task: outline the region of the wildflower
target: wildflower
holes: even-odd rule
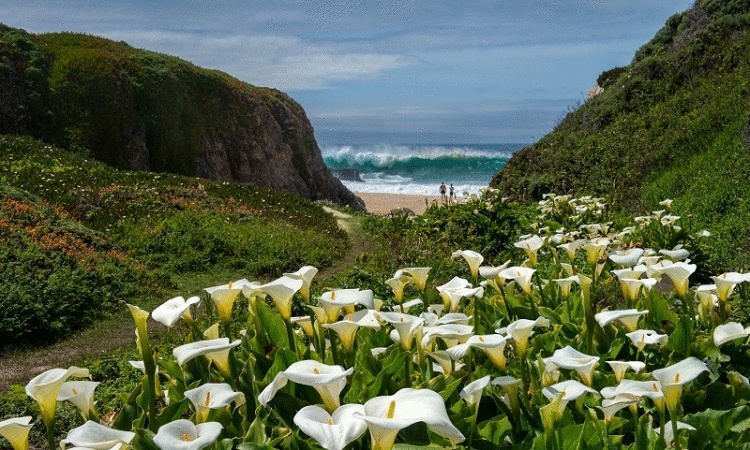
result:
[[[45,425],[49,427],[54,421],[57,398],[59,392],[66,380],[70,377],[88,377],[89,373],[88,369],[73,366],[67,369],[56,368],[48,370],[36,376],[26,385],[25,390],[28,396],[38,402],[42,419]]]
[[[234,391],[230,385],[225,383],[205,383],[195,388],[184,392],[185,397],[192,403],[195,409],[197,416],[204,420],[207,414],[209,409],[218,409],[223,408],[229,405],[233,402],[238,406],[245,403],[245,397],[243,393]]]
[[[549,320],[541,316],[535,320],[520,319],[509,324],[508,327],[496,330],[497,334],[506,334],[512,338],[515,344],[516,350],[516,354],[520,356],[524,355],[528,344],[528,340],[532,332],[534,327],[548,327],[550,324]]]
[[[532,293],[531,279],[536,270],[534,269],[524,267],[514,266],[504,270],[498,275],[508,280],[513,280],[518,284],[525,293],[530,294]]]
[[[633,248],[623,251],[616,251],[609,254],[609,259],[619,266],[626,267],[632,267],[638,264],[639,261],[644,252],[644,250],[640,248]]]
[[[689,357],[677,363],[662,369],[655,370],[651,373],[655,379],[660,382],[667,406],[670,411],[674,411],[679,403],[682,391],[682,386],[698,377],[704,371],[708,371],[706,364],[694,357]]]
[[[25,416],[23,417],[19,417],[7,419],[0,422],[0,435],[8,441],[13,449],[14,450],[24,450],[28,449],[28,436],[32,426],[31,422],[32,416]]]
[[[208,422],[195,425],[187,419],[179,419],[161,426],[156,434],[153,438],[154,443],[162,450],[173,450],[177,449],[186,450],[198,450],[208,446],[215,442],[224,427],[219,422]]]
[[[90,414],[95,410],[94,399],[94,390],[101,383],[90,381],[68,381],[63,383],[57,396],[57,401],[63,401],[68,400],[76,406],[81,412],[84,418],[88,418]]]
[[[250,283],[247,279],[236,280],[225,285],[215,286],[204,289],[211,297],[220,320],[223,323],[227,323],[231,318],[232,310],[236,300],[242,292],[243,286]]]
[[[714,343],[718,347],[729,341],[750,336],[750,327],[744,328],[739,322],[730,322],[725,324],[719,325],[714,329],[713,334]]]
[[[367,429],[367,423],[354,415],[364,415],[364,406],[359,404],[349,404],[340,406],[331,415],[324,409],[316,405],[304,406],[294,417],[294,423],[306,434],[314,439],[324,448],[328,450],[343,450],[347,445],[360,437]]]
[[[544,365],[553,364],[557,367],[576,371],[586,385],[591,386],[593,379],[593,372],[598,363],[598,357],[584,354],[576,350],[569,346],[564,347],[566,348],[556,350],[551,357],[543,358]]]
[[[318,301],[322,305],[326,313],[326,322],[331,323],[338,320],[342,308],[352,308],[356,305],[361,305],[368,309],[374,309],[373,291],[369,290],[361,290],[357,288],[353,289],[337,289],[323,293]]]
[[[310,299],[310,289],[312,281],[316,274],[318,273],[318,269],[312,266],[304,266],[295,272],[289,273],[284,273],[283,275],[290,278],[294,278],[301,279],[303,283],[299,291],[303,298],[306,303],[309,303]]]
[[[479,267],[484,260],[483,256],[475,251],[469,250],[461,250],[452,252],[451,259],[455,259],[457,257],[463,257],[466,261],[470,269],[470,272],[475,281],[478,277],[478,273]]]
[[[627,337],[631,339],[631,343],[640,351],[644,349],[646,345],[665,345],[669,339],[668,335],[661,335],[652,330],[644,330],[640,329],[626,334]]]
[[[364,413],[355,412],[353,416],[367,422],[371,438],[373,450],[391,449],[400,430],[418,422],[423,422],[434,432],[450,441],[454,445],[465,440],[464,436],[451,422],[448,416],[443,399],[438,393],[428,389],[421,389],[403,388],[391,396],[381,396],[368,400],[364,405]]]
[[[353,368],[345,369],[340,366],[330,366],[314,360],[306,360],[293,363],[285,370],[278,373],[272,382],[259,394],[258,398],[260,405],[267,405],[273,398],[278,390],[284,387],[290,380],[298,384],[309,386],[313,387],[320,395],[327,410],[333,411],[340,406],[339,396],[346,384],[346,377],[353,373]]]
[[[292,298],[302,287],[304,283],[303,279],[299,278],[294,278],[287,276],[282,277],[258,287],[271,297],[280,315],[285,321],[289,321],[291,317],[292,303]]]
[[[171,327],[178,320],[183,317],[189,320],[192,320],[189,308],[192,305],[200,302],[200,298],[196,296],[191,297],[186,301],[182,296],[178,296],[167,301],[152,311],[152,318],[168,327]]]
[[[615,375],[615,378],[618,383],[622,381],[627,370],[633,370],[636,374],[645,369],[645,363],[640,361],[605,361],[612,369]]]
[[[626,309],[628,310],[617,310],[603,311],[595,315],[595,319],[599,324],[603,328],[610,323],[614,321],[618,321],[624,326],[627,331],[634,331],[637,327],[637,322],[642,315],[648,314],[649,310]]]
[[[402,272],[408,275],[413,283],[417,287],[420,292],[424,292],[426,287],[427,278],[431,269],[430,267],[412,267],[402,269]]]
[[[505,347],[507,342],[510,338],[497,334],[492,334],[488,335],[475,335],[468,338],[463,344],[459,344],[451,347],[446,350],[453,360],[457,360],[463,358],[471,347],[475,347],[481,349],[499,370],[504,371],[506,366],[506,358],[504,352]]]
[[[419,318],[411,315],[394,312],[382,312],[380,314],[381,318],[393,326],[397,332],[399,341],[403,349],[409,351],[417,333],[422,331],[424,320],[423,318]]]
[[[538,250],[542,247],[544,243],[542,239],[537,235],[532,236],[515,243],[514,244],[515,247],[520,248],[524,250],[529,260],[531,267],[536,266],[537,260],[537,256]]]
[[[135,436],[135,432],[116,430],[89,420],[80,426],[70,430],[62,443],[84,448],[99,449],[111,449],[123,444],[128,445],[132,441]]]
[[[240,345],[242,340],[236,340],[230,343],[228,338],[218,338],[216,339],[202,340],[182,345],[173,349],[173,354],[179,365],[183,365],[188,361],[196,357],[203,355],[207,356],[217,367],[223,373],[229,373],[228,353],[231,349]]]
[[[487,375],[468,384],[460,391],[459,396],[466,401],[467,405],[471,406],[477,404],[480,400],[485,387],[490,383],[490,375]]]

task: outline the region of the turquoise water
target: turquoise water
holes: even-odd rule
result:
[[[358,169],[365,183],[344,181],[345,185],[354,192],[400,193],[422,195],[437,195],[440,182],[453,183],[457,193],[469,192],[474,193],[487,186],[493,175],[501,169],[514,152],[522,148],[527,144],[477,144],[453,145],[331,145],[323,146],[322,151],[325,163],[331,168],[353,168]]]

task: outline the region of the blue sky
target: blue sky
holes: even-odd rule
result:
[[[340,0],[285,1],[135,0],[4,0],[0,5],[0,22],[32,32],[78,31],[124,41],[137,47],[175,55],[204,67],[219,69],[251,84],[282,89],[303,105],[316,131],[317,140],[324,144],[388,143],[531,143],[548,132],[570,107],[580,102],[603,70],[629,63],[637,49],[648,41],[671,15],[691,7],[693,0],[518,0],[434,1]]]

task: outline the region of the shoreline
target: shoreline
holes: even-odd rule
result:
[[[428,205],[434,203],[441,204],[439,196],[435,195],[402,194],[384,193],[356,193],[354,194],[362,199],[365,204],[367,212],[376,215],[386,215],[394,209],[403,208],[407,208],[413,211],[417,215],[424,213]]]

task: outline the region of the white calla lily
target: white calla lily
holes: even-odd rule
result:
[[[510,267],[502,271],[499,276],[507,280],[513,280],[526,294],[531,294],[532,291],[531,278],[537,270],[525,267],[516,266]]]
[[[385,321],[394,327],[398,334],[399,341],[403,349],[408,351],[411,347],[416,335],[423,330],[424,319],[410,315],[396,312],[381,312],[380,317]]]
[[[536,266],[538,250],[544,245],[544,241],[537,235],[533,235],[529,237],[520,241],[514,243],[514,246],[518,248],[523,249],[527,256],[532,267]]]
[[[543,359],[544,365],[553,364],[557,367],[576,371],[586,385],[591,386],[593,379],[593,372],[598,364],[599,357],[584,354],[569,346],[555,351],[552,356]]]
[[[411,279],[411,280],[420,292],[424,292],[426,288],[426,284],[431,268],[429,267],[411,267],[402,269],[403,273],[408,275]]]
[[[464,436],[451,422],[448,416],[443,399],[438,393],[428,389],[421,389],[403,388],[391,396],[381,396],[368,400],[364,405],[364,414],[355,413],[354,416],[367,422],[371,438],[373,450],[384,450],[392,448],[397,435],[400,430],[418,422],[424,422],[429,429],[448,440],[454,445],[465,440]]]
[[[632,344],[640,351],[644,349],[646,345],[656,345],[663,346],[668,342],[669,336],[656,333],[654,330],[647,330],[640,329],[627,333],[626,336],[630,339]]]
[[[184,392],[185,397],[192,403],[201,422],[205,420],[208,410],[224,408],[234,402],[237,407],[245,403],[245,397],[243,393],[234,391],[232,387],[226,383],[205,383],[195,388]]]
[[[230,342],[228,338],[218,338],[216,339],[204,340],[193,342],[179,346],[173,349],[173,354],[179,365],[183,365],[188,361],[199,356],[204,355],[212,361],[222,373],[228,373],[228,359],[229,351],[241,344],[241,340],[237,340]]]
[[[480,254],[474,251],[470,250],[460,250],[452,253],[451,259],[454,259],[458,257],[462,257],[467,263],[469,267],[471,275],[475,280],[478,279],[478,274],[480,266],[484,260],[484,257]]]
[[[624,267],[632,267],[638,264],[640,259],[644,252],[644,250],[640,248],[632,248],[622,251],[615,251],[609,254],[609,259],[614,263],[619,266]]]
[[[487,355],[490,360],[499,370],[504,371],[506,367],[506,358],[504,352],[506,344],[510,338],[497,334],[489,335],[475,335],[468,338],[463,344],[459,344],[449,348],[446,351],[454,361],[463,358],[471,347],[479,348]]]
[[[289,321],[291,317],[293,296],[303,287],[304,280],[300,278],[283,276],[275,280],[260,286],[261,290],[270,296],[280,315],[285,321]]]
[[[733,340],[747,337],[750,333],[750,327],[745,328],[739,322],[730,322],[725,324],[719,325],[714,329],[713,336],[714,343],[718,347],[728,342]]]
[[[282,388],[290,381],[312,387],[320,394],[325,406],[329,411],[333,411],[340,406],[339,396],[346,384],[346,377],[353,373],[353,368],[345,369],[340,366],[330,366],[314,360],[304,360],[293,363],[285,370],[278,373],[272,382],[259,394],[258,398],[260,405],[267,405],[273,398],[278,390]]]
[[[83,447],[98,450],[108,450],[120,444],[129,444],[135,436],[135,432],[116,430],[93,421],[87,421],[84,424],[69,431],[66,437],[62,442],[77,447]]]
[[[88,418],[91,412],[95,411],[94,396],[94,391],[100,383],[91,381],[70,381],[63,383],[57,396],[57,401],[69,401],[75,405],[81,412],[84,418]]]
[[[587,386],[575,380],[567,380],[547,387],[542,390],[543,395],[548,399],[553,400],[558,394],[563,402],[573,401],[586,394],[587,393],[591,393],[598,396],[601,394],[594,389]]]
[[[503,329],[496,330],[497,333],[502,334],[506,334],[512,338],[516,347],[516,354],[520,356],[524,355],[528,344],[528,340],[532,332],[535,327],[548,327],[550,324],[549,320],[541,316],[535,320],[525,319],[520,319],[513,322]]]
[[[14,450],[27,450],[29,445],[28,438],[32,426],[31,422],[32,418],[31,416],[25,416],[23,417],[19,417],[7,419],[0,422],[0,435],[8,441],[13,449]]]
[[[178,296],[167,301],[152,311],[152,318],[168,327],[172,327],[181,317],[192,319],[191,314],[189,309],[191,305],[196,304],[200,302],[200,298],[197,296],[190,297],[187,301],[182,296]]]
[[[616,380],[619,384],[624,378],[625,373],[629,370],[632,370],[636,373],[638,373],[645,369],[645,363],[640,361],[613,361],[611,360],[606,362],[612,369],[615,375]]]
[[[304,266],[295,272],[289,273],[284,273],[283,275],[290,278],[294,278],[301,279],[303,283],[299,290],[299,291],[306,303],[309,303],[310,299],[310,290],[313,279],[318,272],[317,268],[313,266]]]
[[[617,321],[623,325],[627,331],[632,331],[636,330],[638,321],[641,316],[648,314],[649,310],[626,309],[628,310],[612,310],[599,312],[594,316],[596,320],[603,329],[605,327],[610,323]]]
[[[481,399],[482,394],[484,390],[489,384],[491,378],[489,374],[485,376],[465,385],[463,389],[460,391],[459,396],[470,406],[478,404]]]
[[[69,377],[88,377],[90,373],[88,369],[73,366],[67,369],[58,368],[50,369],[36,376],[26,385],[25,390],[28,396],[38,402],[43,422],[47,425],[51,424],[55,416],[55,410],[58,394],[63,385]]]
[[[660,382],[666,403],[670,411],[674,410],[679,403],[683,385],[692,381],[696,378],[703,372],[708,370],[707,365],[703,362],[694,357],[689,357],[677,363],[662,369],[653,370],[652,374],[655,379]]]
[[[359,404],[347,404],[339,407],[331,415],[324,409],[316,405],[304,406],[294,417],[294,422],[303,432],[317,441],[325,450],[343,450],[347,445],[360,437],[367,429],[367,422],[355,416],[364,416],[364,406]]]
[[[319,297],[319,302],[326,312],[326,318],[328,323],[336,322],[341,314],[341,308],[352,308],[357,305],[361,305],[370,310],[375,309],[374,300],[374,295],[372,290],[362,290],[356,289],[337,289],[325,292]]]
[[[162,450],[198,450],[213,444],[219,436],[223,428],[221,424],[217,422],[207,422],[196,425],[186,419],[179,419],[161,426],[153,438],[154,443]]]

